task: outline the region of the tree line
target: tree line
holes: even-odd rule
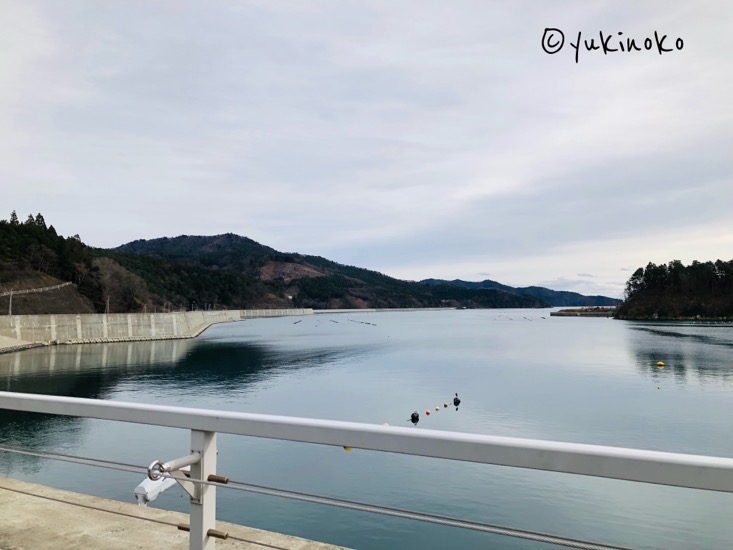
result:
[[[9,220],[0,219],[0,270],[6,271],[21,270],[32,270],[44,273],[65,281],[71,281],[81,286],[93,269],[93,256],[90,251],[82,242],[78,235],[65,238],[57,234],[53,225],[47,226],[42,214],[33,215],[29,214],[25,222],[21,223],[13,210]]]
[[[650,262],[646,267],[637,269],[626,283],[624,302],[620,307],[618,317],[623,318],[712,318],[733,317],[733,261],[718,261],[700,262],[696,260],[686,267],[680,260],[673,260],[666,264],[655,264]]]

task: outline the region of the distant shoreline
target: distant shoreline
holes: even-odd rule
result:
[[[617,312],[617,308],[613,306],[597,306],[593,307],[571,308],[550,312],[550,316],[567,317],[593,317],[614,318]]]
[[[451,311],[461,309],[456,307],[438,308],[423,307],[421,308],[364,308],[342,309],[313,309],[313,314],[344,313],[357,313],[390,312],[405,312],[428,311]],[[478,309],[498,309],[496,308],[475,308]]]

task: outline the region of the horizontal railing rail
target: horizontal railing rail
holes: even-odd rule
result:
[[[733,458],[717,457],[582,444],[397,427],[348,422],[211,410],[32,394],[0,392],[0,408],[31,412],[83,417],[311,443],[489,464],[567,473],[715,491],[733,492]]]
[[[215,471],[215,433],[223,433],[437,458],[615,479],[697,489],[733,493],[733,458],[696,455],[582,444],[397,427],[348,422],[120,402],[22,393],[0,392],[0,409],[91,418],[187,429],[192,430],[192,451],[208,457],[209,467],[202,463],[192,468],[192,479],[204,479]],[[213,525],[209,509],[206,518],[199,521],[203,534],[199,545],[194,544],[193,518],[191,548],[213,548],[213,540],[202,526]]]

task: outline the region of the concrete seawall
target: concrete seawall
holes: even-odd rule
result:
[[[0,316],[0,336],[24,343],[67,344],[176,339],[195,337],[212,325],[218,323],[238,321],[251,318],[306,315],[314,313],[312,309],[270,309],[180,312],[170,313],[84,314],[28,315]]]

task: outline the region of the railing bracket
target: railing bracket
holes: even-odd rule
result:
[[[187,479],[191,474],[181,468],[197,464],[201,461],[201,453],[193,451],[190,455],[163,463],[162,461],[158,460],[153,461],[148,468],[148,478],[154,481],[161,479],[167,474],[178,482],[181,486],[190,496],[192,500],[196,501],[200,500],[201,488]]]

